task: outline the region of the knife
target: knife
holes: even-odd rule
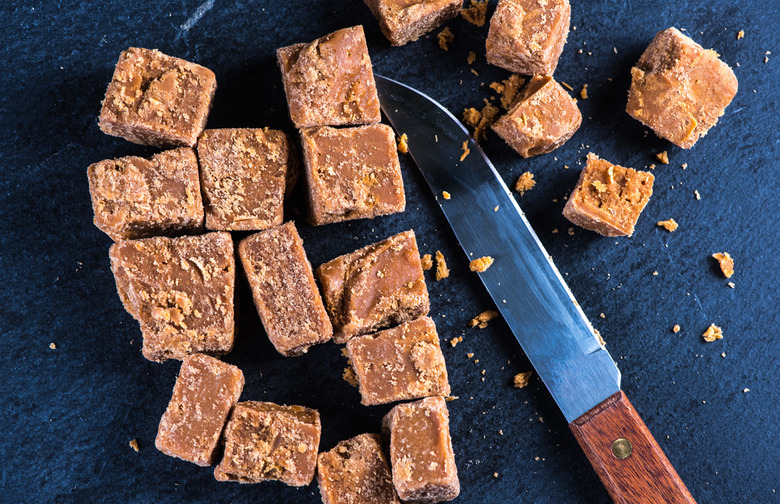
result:
[[[391,79],[374,75],[381,107],[398,134],[406,134],[409,152],[423,174],[462,247],[470,259],[491,255],[495,263],[479,275],[503,317],[564,415],[572,432],[615,503],[626,504],[696,503],[690,493],[620,387],[620,372],[606,349],[599,342],[591,325],[501,177],[479,146],[459,121],[441,105],[423,93]],[[461,159],[466,145],[471,153]],[[443,200],[445,190],[450,197]]]

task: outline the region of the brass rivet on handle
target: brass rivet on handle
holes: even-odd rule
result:
[[[632,451],[632,446],[631,442],[627,439],[623,438],[619,438],[612,442],[612,447],[611,447],[614,457],[620,460],[626,459],[631,455]]]

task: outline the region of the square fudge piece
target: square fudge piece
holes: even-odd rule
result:
[[[318,455],[317,476],[322,501],[326,504],[401,504],[393,485],[389,466],[381,446],[381,437],[377,434],[362,434],[353,438],[339,442],[333,449]]]
[[[460,490],[449,428],[449,414],[444,399],[440,397],[430,397],[415,402],[398,404],[383,418],[383,432],[385,439],[389,438],[390,459],[394,486],[401,500],[419,503],[432,503],[452,500],[459,495]]]
[[[302,355],[313,345],[325,342],[331,338],[333,329],[313,276],[311,265],[308,260],[301,239],[293,222],[288,223],[252,235],[239,242],[238,253],[253,294],[256,307],[269,338],[279,353],[286,356]]]
[[[462,0],[363,0],[379,21],[381,30],[393,46],[400,46],[415,40],[442,25],[444,22],[457,16],[462,6]]]
[[[215,461],[215,454],[222,431],[231,410],[238,400],[244,385],[244,376],[239,368],[203,354],[193,354],[184,358],[169,404],[160,421],[155,443],[156,448],[167,455],[186,460],[202,466],[212,465]]]
[[[420,258],[414,232],[410,230],[336,258],[320,266],[316,271],[321,284],[325,301],[334,329],[333,339],[337,343],[344,343],[354,336],[365,334],[408,321],[427,314],[430,306]]]
[[[171,146],[194,146],[206,123],[216,88],[215,74],[205,67],[149,49],[139,48],[130,48],[121,54],[105,96],[99,118],[99,127],[104,133],[124,138],[135,143],[162,147]]]
[[[307,486],[314,478],[321,432],[320,414],[315,410],[300,406],[287,406],[266,402],[248,401],[239,403],[235,406],[225,430],[224,440],[225,446],[223,459],[213,472],[218,481],[235,481],[241,483],[257,483],[268,480],[277,480],[292,486]]]
[[[318,225],[363,218],[369,218],[405,211],[405,194],[393,129],[383,124],[349,128],[321,127],[301,130],[301,135],[309,204],[309,219],[314,225]]]
[[[492,129],[523,157],[527,158],[553,151],[568,141],[581,125],[582,117],[575,100],[550,76],[534,76],[510,110],[492,125]]]
[[[429,396],[448,396],[450,392],[446,367],[434,321],[428,317],[422,317],[396,327],[368,335],[355,337],[347,342],[347,351],[357,378],[363,405],[374,405]]]
[[[117,242],[111,247],[109,256],[119,295],[127,311],[139,322],[143,337],[142,353],[149,360],[161,362],[171,358],[182,359],[188,354],[200,352],[212,355],[222,355],[230,352],[234,344],[234,302],[235,264],[233,242],[229,233],[223,232],[176,238],[158,237]]]
[[[339,30],[307,44],[301,43],[278,49],[277,56],[292,122],[298,128],[327,125],[353,125],[377,123],[381,120],[379,103],[370,59],[362,25]]]
[[[491,19],[489,31],[486,41],[486,56],[487,62],[513,72],[528,75],[538,74],[553,75],[568,35],[571,13],[569,0],[500,0]]]
[[[197,149],[200,166],[201,185],[205,201],[205,228],[212,230],[261,230],[283,223],[283,206],[290,155],[290,149],[287,137],[284,132],[268,129],[245,129],[214,129],[204,131],[199,140]]]
[[[595,154],[589,153],[586,166],[581,173],[579,180],[563,211],[563,215],[574,224],[606,236],[624,236],[633,234],[635,224],[651,196],[654,177],[651,173],[635,170],[616,165],[599,158]]]
[[[89,166],[87,172],[94,215],[94,224],[116,241],[162,235],[172,235],[184,233],[197,233],[203,229],[204,213],[198,171],[198,161],[192,148],[180,148],[159,153],[148,159],[132,156],[98,162]]]
[[[669,28],[658,33],[642,55],[636,65],[631,71],[632,79],[626,111],[633,117],[652,129],[659,136],[683,148],[690,148],[715,124],[737,92],[738,82],[731,68],[719,59],[715,51],[705,49],[675,28]]]

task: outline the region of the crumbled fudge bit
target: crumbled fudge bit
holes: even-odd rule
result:
[[[424,254],[421,259],[421,265],[423,270],[426,271],[430,270],[433,266],[433,262],[431,254]]]
[[[605,346],[607,344],[606,343],[599,331],[596,329],[594,329],[594,333],[601,346]]]
[[[376,123],[381,120],[380,108],[370,59],[362,25],[339,30],[307,44],[301,43],[278,49],[277,57],[292,122],[298,128],[327,125],[354,125]]]
[[[665,229],[670,232],[674,232],[678,227],[679,226],[677,222],[673,219],[671,217],[670,219],[663,221],[659,221],[656,225],[662,227]]]
[[[473,64],[476,60],[476,53],[473,51],[469,51],[467,58],[467,62],[469,65]]]
[[[701,196],[697,189],[696,191],[695,189],[694,193],[696,200],[701,200]]]
[[[476,127],[480,122],[482,118],[482,114],[475,108],[471,107],[471,108],[464,109],[463,116],[463,122],[468,126],[472,127]]]
[[[189,461],[202,466],[212,465],[215,461],[218,442],[229,413],[238,400],[244,385],[244,376],[239,368],[203,354],[194,354],[184,358],[173,391],[172,397],[160,421],[155,443],[156,448],[167,455]]]
[[[162,235],[173,235],[185,233],[197,233],[203,229],[204,214],[200,183],[198,177],[198,161],[192,148],[185,147],[161,152],[148,159],[132,156],[111,160],[106,160],[90,165],[87,171],[94,215],[94,224],[116,241]]]
[[[408,138],[406,134],[404,132],[398,139],[397,144],[397,148],[399,152],[403,154],[407,154],[409,152],[408,149]]]
[[[460,158],[460,161],[462,161],[469,155],[470,151],[468,147],[468,141],[464,141],[462,145],[462,148],[463,152]]]
[[[652,129],[659,136],[683,148],[689,148],[715,124],[737,92],[738,84],[733,71],[720,59],[714,50],[706,50],[675,28],[669,28],[658,33],[632,69],[632,81],[626,111],[633,117]]]
[[[99,118],[99,127],[105,134],[121,137],[135,143],[160,147],[181,146],[194,146],[205,126],[216,88],[216,78],[212,71],[202,66],[152,50],[132,47],[121,54],[105,96]]]
[[[485,271],[493,264],[494,260],[491,256],[484,256],[473,260],[469,262],[469,267],[472,272],[476,272],[481,273]]]
[[[573,87],[567,83],[562,81],[560,84],[569,91],[573,91]]]
[[[535,188],[536,182],[532,173],[527,171],[520,175],[515,185],[515,190],[520,193],[521,197],[526,191],[530,191],[534,186]]]
[[[508,110],[515,102],[519,91],[524,82],[523,78],[516,74],[512,74],[509,78],[499,82],[492,82],[489,87],[500,94],[500,101],[503,108]]]
[[[656,159],[662,164],[668,164],[669,160],[667,151],[663,151],[661,152],[656,154]]]
[[[677,333],[681,330],[681,326],[679,324],[675,324],[672,329],[672,332]]]
[[[359,386],[357,376],[353,368],[350,363],[350,365],[344,368],[342,375],[342,379],[352,386],[356,388]]]
[[[516,388],[523,388],[527,386],[529,382],[533,372],[529,371],[527,372],[523,372],[516,374],[513,378],[513,386]]]
[[[587,92],[588,84],[584,84],[579,94],[581,99],[586,100],[588,99],[588,94]]]
[[[739,30],[736,36],[737,41],[738,40],[742,39],[745,35],[745,34],[744,30]]]
[[[128,445],[137,453],[139,452],[139,444],[136,438],[134,438],[129,441]]]
[[[49,345],[49,347],[51,350],[55,350],[57,347],[55,343],[53,342],[52,341]]]
[[[451,339],[450,342],[451,347],[453,347],[453,348],[459,343],[463,341],[463,337],[461,335],[460,337],[456,337]]]
[[[735,283],[733,282],[728,282],[728,284],[727,284],[730,288],[734,289],[735,287]]]
[[[712,257],[718,261],[720,268],[722,272],[726,278],[730,278],[734,273],[734,261],[728,252],[714,253]]]
[[[463,120],[467,125],[474,127],[472,136],[477,142],[485,140],[488,127],[493,123],[500,112],[498,108],[494,106],[486,99],[484,99],[485,106],[479,111],[473,108],[464,109]]]
[[[714,324],[711,324],[708,328],[703,334],[702,337],[705,342],[713,342],[718,339],[723,339],[723,334],[722,329]]]
[[[449,200],[451,199],[451,195],[449,192],[445,191],[442,192],[442,196],[445,200]]]
[[[436,280],[438,281],[449,277],[450,271],[447,266],[446,261],[442,253],[438,249],[435,253],[436,263],[437,263],[436,276]]]
[[[488,0],[470,0],[470,6],[466,8],[461,8],[460,14],[464,19],[478,27],[484,26],[486,19],[486,15]]]
[[[439,47],[444,50],[448,52],[448,44],[454,40],[454,35],[449,28],[450,27],[446,27],[437,34],[437,38]]]
[[[417,40],[422,36],[436,29],[448,20],[457,16],[462,4],[462,0],[363,0],[378,20],[383,33],[393,46],[400,46]]]
[[[479,329],[483,329],[487,327],[489,321],[498,316],[500,314],[494,310],[487,310],[482,312],[474,318],[469,321],[469,327],[478,327]]]

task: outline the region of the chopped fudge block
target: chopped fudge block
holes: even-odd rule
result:
[[[222,431],[231,409],[237,402],[244,386],[244,376],[239,368],[203,354],[192,354],[184,358],[173,390],[173,394],[167,408],[160,421],[155,443],[156,448],[167,455],[186,460],[202,466],[212,465],[216,461],[215,453]]]
[[[204,213],[198,174],[198,161],[192,148],[180,148],[159,153],[148,159],[132,156],[111,160],[106,160],[90,165],[87,171],[94,214],[94,224],[116,241],[162,235],[173,235],[183,233],[196,233],[203,229]]]
[[[348,128],[320,127],[302,130],[301,134],[309,203],[309,220],[315,225],[379,216],[405,211],[405,196],[394,132],[389,126],[381,124]]]
[[[321,430],[320,417],[318,411],[301,406],[285,406],[268,402],[249,401],[236,404],[226,427],[224,437],[225,447],[223,459],[213,472],[217,481],[235,481],[241,483],[257,483],[268,480],[277,480],[292,486],[305,486],[312,482],[315,473]]]
[[[434,321],[428,317],[422,317],[396,327],[371,334],[353,338],[346,343],[347,351],[357,378],[363,405],[374,405],[429,396],[448,396],[450,392],[446,367]]]
[[[382,451],[380,435],[376,434],[362,434],[353,438],[339,442],[334,449],[318,454],[317,478],[323,503],[328,504],[401,504],[393,485],[388,462]]]
[[[339,30],[307,44],[301,43],[278,49],[277,56],[292,122],[298,128],[326,125],[354,125],[376,123],[381,119],[379,103],[370,59],[362,25]]]
[[[261,230],[283,223],[283,206],[290,152],[287,136],[283,132],[269,129],[243,129],[214,129],[204,131],[199,140],[197,148],[201,169],[200,173],[205,205],[205,228],[212,230]]]
[[[171,358],[182,359],[188,354],[200,352],[212,355],[221,355],[231,352],[234,342],[234,307],[235,263],[232,238],[228,232],[176,238],[158,237],[117,242],[111,247],[109,256],[119,295],[127,311],[139,322],[143,337],[142,353],[149,360],[161,362]]]
[[[737,92],[738,82],[731,68],[719,59],[715,51],[707,50],[673,27],[658,33],[642,55],[636,65],[631,71],[632,79],[626,111],[633,117],[652,129],[659,136],[683,148],[690,148],[716,123]]]
[[[587,158],[587,163],[581,174],[577,185],[569,198],[562,214],[574,224],[606,236],[624,236],[633,234],[635,224],[651,196],[654,177],[651,173],[639,171],[613,164],[590,153]]]
[[[206,123],[216,88],[215,74],[205,67],[149,49],[139,48],[129,48],[121,54],[105,96],[99,118],[99,127],[104,133],[124,138],[135,143],[162,147],[171,146],[194,146]]]
[[[528,75],[538,74],[553,75],[568,35],[571,13],[569,0],[500,0],[491,19],[489,31],[486,42],[486,58],[489,63],[506,69],[512,72]]]
[[[523,157],[527,158],[553,151],[568,141],[581,125],[582,117],[575,100],[550,76],[534,76],[510,110],[492,125],[492,129]]]
[[[383,418],[383,431],[385,438],[389,438],[389,448],[393,482],[396,490],[401,500],[419,503],[431,503],[452,500],[460,494],[460,488],[449,429],[449,414],[443,397],[430,397],[415,402],[398,404]]]
[[[374,15],[379,21],[381,30],[393,46],[400,46],[413,41],[441,26],[444,22],[457,16],[462,6],[462,0],[364,0]]]
[[[279,353],[286,356],[295,356],[305,353],[313,345],[325,342],[331,338],[333,330],[318,289],[300,237],[293,222],[287,223],[252,235],[239,242],[238,253],[253,294],[256,307],[269,338]]]
[[[320,266],[316,272],[322,286],[324,300],[334,328],[333,340],[337,343],[344,343],[354,336],[372,332],[417,318],[428,313],[430,305],[414,231],[410,230],[393,236],[387,239],[336,258]]]

